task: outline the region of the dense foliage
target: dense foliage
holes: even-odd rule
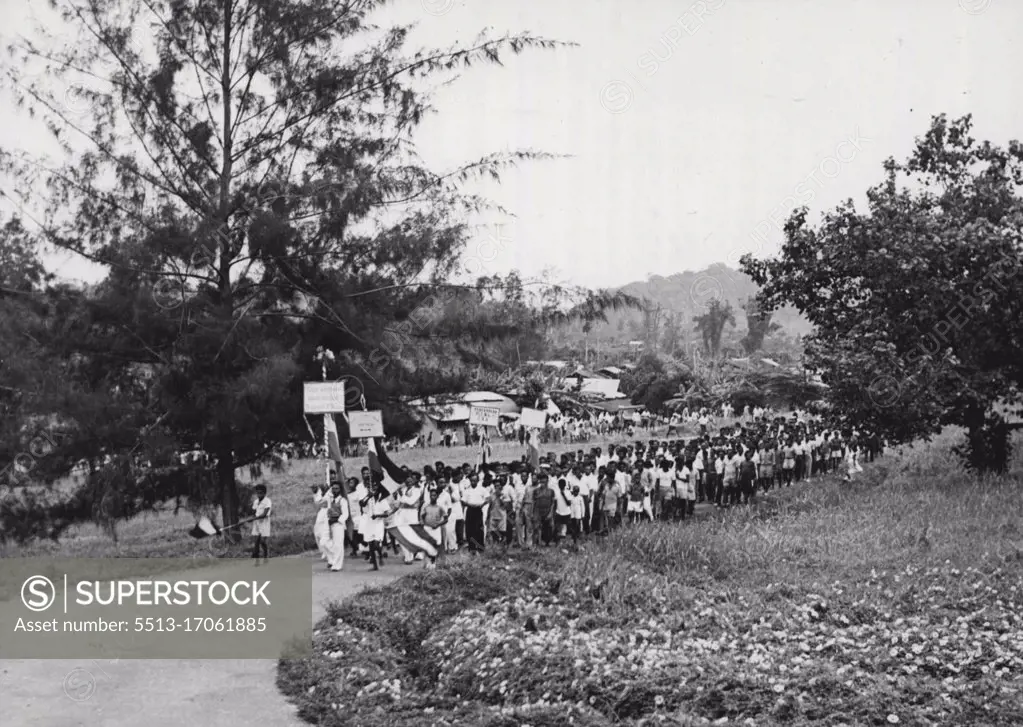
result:
[[[851,201],[827,213],[817,227],[809,225],[805,208],[793,214],[785,228],[786,240],[777,259],[762,261],[744,258],[742,266],[763,288],[759,298],[765,310],[792,303],[817,327],[807,341],[807,366],[818,370],[831,388],[831,401],[853,423],[868,424],[898,443],[930,436],[952,423],[968,429],[967,445],[960,449],[973,469],[1005,471],[1009,447],[1002,406],[1018,406],[1023,378],[1023,210],[1023,144],[1013,141],[1005,149],[970,137],[971,117],[952,120],[937,116],[906,162],[886,161],[884,182],[868,190],[866,211],[857,211]]]

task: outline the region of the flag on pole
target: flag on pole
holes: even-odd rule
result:
[[[381,459],[381,453],[379,449],[375,438],[369,439],[368,452],[369,467],[373,475],[374,479],[381,479],[385,489],[391,495],[398,489],[399,483],[395,481],[385,469]],[[383,455],[386,461],[390,464],[385,455]]]
[[[206,516],[201,516],[193,529],[188,533],[194,538],[200,539],[218,534],[221,530]]]
[[[345,479],[338,432],[333,414],[327,413],[324,416],[325,435],[327,446],[327,452],[328,460],[334,463],[334,470],[337,480],[341,486],[343,495],[346,497],[350,494],[348,490],[348,484]]]
[[[340,465],[342,458],[340,449],[338,432],[333,414],[324,414],[324,418],[327,434],[328,456],[330,460]]]

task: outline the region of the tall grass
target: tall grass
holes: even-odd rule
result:
[[[1019,484],[1023,458],[1017,455],[1009,475],[979,477],[966,473],[948,449],[957,433],[950,432],[929,443],[921,443],[880,459],[850,483],[829,478],[778,490],[759,496],[758,506],[733,508],[696,522],[628,525],[606,538],[590,543],[564,572],[565,583],[588,588],[603,582],[604,599],[626,611],[632,608],[641,578],[644,590],[656,591],[698,586],[709,581],[755,588],[777,583],[827,583],[859,580],[872,570],[893,571],[948,562],[954,566],[976,565],[980,561],[995,564],[1019,564],[1023,557],[1023,499]],[[653,574],[641,577],[636,565]]]

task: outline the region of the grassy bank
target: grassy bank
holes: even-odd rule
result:
[[[1006,725],[1023,723],[1023,504],[1018,484],[1022,460],[1009,477],[980,479],[967,476],[947,453],[951,435],[883,458],[854,483],[814,482],[764,496],[755,508],[730,511],[693,524],[637,527],[589,544],[577,555],[552,551],[526,559],[491,556],[432,574],[418,574],[334,608],[317,629],[315,658],[280,664],[279,684],[312,723],[324,725],[680,725],[726,721],[733,724],[919,724]]]

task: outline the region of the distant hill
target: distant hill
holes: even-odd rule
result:
[[[725,343],[736,346],[746,331],[746,322],[741,303],[757,294],[758,287],[748,276],[719,262],[701,271],[686,271],[668,276],[655,275],[644,281],[637,281],[621,287],[622,291],[651,302],[654,307],[661,306],[658,340],[664,345],[665,326],[677,326],[679,346],[685,347],[697,342],[693,318],[706,311],[707,303],[715,296],[729,302],[735,310],[736,327],[725,330]],[[605,348],[627,347],[630,341],[646,341],[649,337],[649,317],[642,312],[628,311],[608,314],[609,323],[594,326],[587,337],[592,342],[599,342]],[[790,344],[798,337],[808,335],[813,326],[794,309],[786,308],[775,312],[772,320],[781,326],[781,330],[769,337],[768,344]],[[573,329],[569,337],[574,341],[581,333]],[[772,345],[765,345],[765,349],[770,350]]]

